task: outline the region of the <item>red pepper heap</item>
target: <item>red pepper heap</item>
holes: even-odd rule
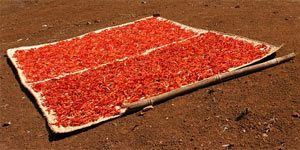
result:
[[[70,73],[88,68],[92,68],[115,60],[139,54],[149,49],[191,37],[197,33],[185,30],[178,25],[176,25],[168,21],[163,21],[154,17],[123,26],[104,30],[98,33],[90,33],[80,38],[75,38],[69,41],[62,41],[55,44],[49,45],[34,49],[26,50],[17,50],[14,56],[17,60],[19,65],[27,79],[27,82],[32,82],[41,81],[49,78],[53,78],[66,73]]]
[[[45,99],[43,105],[48,108],[48,111],[52,110],[55,112],[57,121],[54,125],[61,126],[79,126],[97,120],[101,117],[109,117],[120,113],[118,107],[125,103],[130,103],[152,97],[181,87],[212,76],[220,73],[227,72],[229,68],[237,67],[250,62],[265,55],[271,49],[264,44],[255,45],[246,41],[238,40],[209,32],[186,41],[170,45],[156,50],[146,55],[142,55],[122,61],[118,61],[111,64],[81,73],[67,76],[63,78],[35,84],[33,84],[33,89],[37,92],[41,91]],[[127,45],[130,47],[135,45]]]

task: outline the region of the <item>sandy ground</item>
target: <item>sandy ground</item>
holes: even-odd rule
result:
[[[138,0],[116,0],[112,1],[98,0],[58,0],[0,0],[0,86],[0,149],[228,149],[300,149],[300,117],[292,117],[293,112],[300,112],[300,56],[300,1],[296,0],[269,1],[265,0],[247,0],[240,2],[232,0],[217,1],[209,0],[202,1],[194,0],[146,0],[146,4]],[[176,98],[156,106],[153,110],[146,112],[143,116],[139,116],[139,112],[77,132],[58,135],[51,133],[33,98],[20,84],[13,68],[6,55],[6,50],[10,48],[29,45],[34,45],[62,40],[105,27],[111,26],[135,20],[150,15],[158,13],[163,17],[180,22],[184,24],[199,28],[215,30],[240,35],[277,45],[286,44],[276,55],[280,56],[293,52],[299,55],[294,60],[266,70],[235,79],[190,93]],[[240,120],[235,122],[236,117],[248,107],[249,113]],[[47,28],[42,26],[47,24]]]

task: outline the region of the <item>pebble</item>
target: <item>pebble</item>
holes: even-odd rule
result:
[[[223,129],[223,132],[229,129],[226,125]]]
[[[140,116],[144,116],[144,112],[142,111],[137,115]]]
[[[267,137],[269,136],[265,133],[263,133],[262,135],[263,137]]]
[[[230,144],[226,144],[222,145],[222,147],[231,148],[235,145],[228,143]]]
[[[298,117],[299,119],[300,115],[298,112],[293,112],[292,115],[292,117],[296,117],[294,118]]]
[[[6,122],[8,123],[4,123],[3,122],[2,127],[6,127],[10,125],[12,123],[10,122]]]
[[[209,93],[210,95],[214,93],[216,91],[213,89],[209,89],[208,91],[208,95]]]
[[[155,13],[154,15],[153,13],[153,17],[159,17],[161,15],[159,13]]]
[[[10,105],[8,104],[7,104],[0,106],[1,107],[5,108]]]
[[[100,20],[94,20],[94,23],[100,23]]]

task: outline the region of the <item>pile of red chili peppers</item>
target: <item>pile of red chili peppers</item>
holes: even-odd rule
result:
[[[255,45],[246,41],[240,40],[210,32],[199,34],[189,31],[167,21],[162,21],[155,18],[150,18],[136,23],[115,28],[98,33],[91,33],[81,38],[46,46],[36,49],[25,51],[18,51],[15,55],[21,68],[26,76],[32,83],[32,88],[37,92],[41,92],[44,98],[43,102],[43,106],[47,107],[48,112],[53,111],[56,116],[56,121],[55,125],[64,127],[71,126],[77,126],[96,121],[100,118],[113,116],[120,113],[119,107],[126,103],[130,103],[152,97],[184,86],[220,73],[227,72],[229,68],[237,67],[262,57],[271,49],[264,44]],[[42,82],[34,82],[61,75],[59,74],[73,72],[85,68],[90,68],[89,70],[79,73],[65,76],[65,77]],[[155,48],[166,44],[170,44],[156,49],[148,53],[143,53],[148,49]],[[122,61],[113,61],[127,57],[129,58]],[[107,63],[107,65],[96,67],[103,63]]]
[[[144,52],[145,50],[161,46],[170,43],[182,40],[197,34],[194,32],[185,30],[180,27],[181,26],[175,25],[168,21],[164,21],[153,18],[149,18],[149,19],[138,21],[134,23],[114,28],[104,30],[98,33],[93,32],[86,35],[81,38],[74,38],[68,41],[62,41],[55,44],[47,45],[39,48],[23,51],[16,51],[14,57],[16,57],[19,65],[27,79],[27,82],[32,82],[44,80],[49,78],[53,78],[61,74],[74,72],[88,68],[92,68],[112,61]]]

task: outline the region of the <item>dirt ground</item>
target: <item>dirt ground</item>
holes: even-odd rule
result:
[[[0,99],[0,149],[230,149],[300,149],[300,118],[291,116],[293,112],[300,113],[300,26],[300,0],[278,0],[274,1],[262,0],[246,0],[238,2],[234,0],[206,0],[202,1],[194,0],[146,0],[145,4],[138,0],[75,0],[0,0],[0,69],[1,94]],[[34,45],[67,39],[94,30],[135,20],[150,15],[158,13],[163,17],[183,23],[194,27],[215,30],[244,36],[276,45],[286,44],[276,55],[281,56],[294,51],[298,55],[294,60],[265,70],[192,92],[155,106],[153,110],[146,112],[144,116],[138,116],[139,112],[129,115],[77,132],[55,135],[50,131],[33,98],[20,84],[6,55],[6,49],[22,46]],[[247,108],[250,112],[238,121],[234,120]],[[43,25],[47,25],[46,29]]]

